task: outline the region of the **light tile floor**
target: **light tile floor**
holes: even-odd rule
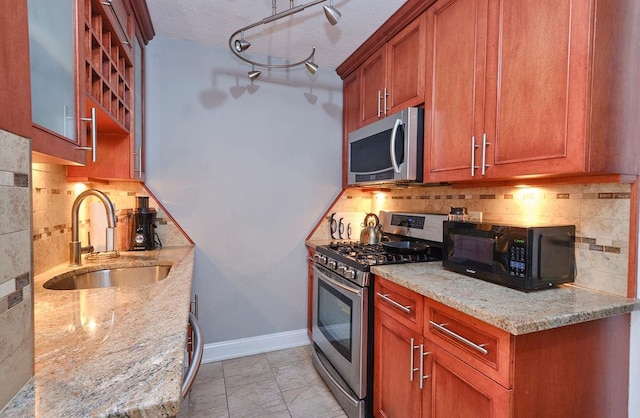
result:
[[[252,418],[256,417],[283,418],[346,418],[344,412],[316,371],[311,362],[310,346],[306,346],[211,363],[202,364],[197,375],[188,398],[183,401],[178,418]]]

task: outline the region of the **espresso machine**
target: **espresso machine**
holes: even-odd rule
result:
[[[156,210],[153,208],[149,208],[149,197],[136,197],[136,207],[133,211],[132,215],[131,230],[131,250],[150,250],[154,249],[156,245],[155,238],[155,230]]]

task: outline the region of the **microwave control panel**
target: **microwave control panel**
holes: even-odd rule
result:
[[[526,278],[526,239],[517,237],[512,237],[509,247],[509,274],[511,277],[522,278]]]

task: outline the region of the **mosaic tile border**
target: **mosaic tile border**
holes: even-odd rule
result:
[[[4,171],[0,170],[0,186],[17,187],[29,187],[29,174],[20,173],[8,171]]]
[[[1,314],[22,302],[25,298],[25,288],[31,284],[31,275],[29,271],[16,277],[10,279],[0,285],[0,314]]]
[[[394,195],[389,197],[393,200],[410,200],[414,199],[423,200],[480,200],[515,199],[514,193],[494,194],[459,194],[437,193],[435,194],[426,194],[414,196],[410,195]],[[534,193],[526,193],[522,195],[521,199],[532,199],[539,198],[547,200],[552,199],[600,199],[604,200],[609,199],[631,199],[630,193],[622,193],[616,192],[614,193],[561,193],[537,195]],[[347,196],[346,199],[352,199],[352,196]]]

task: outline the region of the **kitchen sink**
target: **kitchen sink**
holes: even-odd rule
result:
[[[54,290],[73,290],[101,288],[123,286],[134,286],[157,282],[165,279],[170,270],[171,266],[165,265],[156,265],[154,266],[133,267],[105,269],[74,274],[73,272],[63,274],[55,277],[47,281],[43,284],[43,288]]]

